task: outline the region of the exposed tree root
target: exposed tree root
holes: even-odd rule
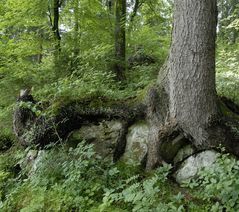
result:
[[[167,146],[162,144],[173,142],[174,138],[180,135],[182,136],[184,135],[188,142],[190,142],[198,152],[209,149],[217,149],[220,147],[224,147],[226,151],[234,155],[239,157],[239,122],[237,119],[233,119],[232,117],[223,116],[211,121],[207,129],[206,130],[207,134],[207,138],[202,145],[195,145],[194,140],[190,135],[186,134],[178,124],[176,120],[166,121],[162,126],[162,122],[157,125],[150,126],[151,128],[150,134],[150,139],[148,156],[146,168],[148,170],[154,169],[156,167],[161,165],[164,161],[169,162],[164,156],[164,152],[168,151]],[[230,110],[233,105],[233,111],[234,113],[237,107],[234,103],[230,102]]]
[[[148,148],[149,148],[147,161],[146,166],[146,170],[150,170],[162,165],[163,161],[165,161],[162,151],[167,151],[166,149],[164,150],[161,148],[165,142],[167,142],[172,141],[170,140],[176,137],[172,134],[177,134],[178,130],[176,125],[173,124],[175,123],[168,123],[166,124],[160,128],[157,126],[156,125],[150,126],[149,143],[150,141]]]
[[[118,160],[124,152],[126,144],[126,135],[128,131],[128,127],[137,120],[144,119],[146,108],[144,104],[132,104],[110,103],[110,106],[102,106],[98,107],[90,106],[85,102],[73,101],[59,107],[56,113],[56,115],[51,118],[41,117],[36,117],[30,109],[22,108],[19,104],[16,109],[14,117],[14,125],[15,133],[22,145],[27,146],[35,145],[41,148],[46,148],[51,143],[56,143],[64,141],[72,130],[79,129],[82,125],[86,125],[90,123],[97,123],[104,120],[111,120],[116,119],[122,121],[122,129],[119,136],[113,158],[114,161]],[[33,102],[33,98],[28,93],[27,96],[20,98],[19,101],[26,102]]]
[[[173,147],[168,145],[175,140],[181,139],[182,141],[179,145],[190,142],[199,151],[206,149],[216,148],[221,145],[229,152],[239,157],[239,121],[232,118],[224,116],[223,118],[212,120],[207,129],[207,138],[203,144],[199,146],[194,144],[194,138],[183,131],[176,119],[170,119],[168,109],[169,101],[166,93],[163,88],[153,87],[148,92],[145,104],[124,104],[115,102],[109,106],[91,107],[85,102],[70,102],[60,107],[53,118],[36,117],[31,110],[18,107],[15,112],[14,121],[14,127],[16,135],[22,144],[26,146],[34,144],[44,149],[48,144],[60,142],[66,139],[70,132],[79,128],[83,125],[91,123],[97,123],[103,120],[110,120],[114,119],[121,120],[123,126],[118,139],[116,148],[112,160],[117,161],[125,151],[126,141],[126,137],[129,126],[133,124],[136,120],[146,119],[149,124],[149,140],[146,164],[146,169],[149,170],[161,165],[163,161],[170,162],[177,152],[168,149]],[[234,112],[237,113],[238,106],[224,98],[222,100],[226,106]],[[29,102],[34,102],[33,98],[29,96],[21,99],[19,101]],[[168,152],[173,155],[165,154]]]

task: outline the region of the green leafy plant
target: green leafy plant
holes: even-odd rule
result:
[[[216,163],[211,168],[206,168],[199,173],[199,178],[190,181],[187,185],[194,189],[196,188],[198,189],[197,196],[202,199],[209,202],[214,202],[213,204],[212,211],[222,211],[226,208],[226,211],[239,211],[239,179],[238,181],[239,173],[239,161],[232,157],[228,154],[221,154],[218,158]]]
[[[105,210],[113,205],[117,205],[120,207],[129,211],[163,211],[184,211],[184,206],[181,204],[184,196],[180,193],[171,196],[170,198],[164,202],[163,197],[165,194],[164,185],[167,179],[167,176],[171,168],[172,167],[168,165],[164,165],[164,166],[155,171],[154,175],[144,180],[140,180],[140,176],[134,176],[126,180],[118,187],[114,189],[107,189],[104,195],[103,202],[100,206],[101,211]]]

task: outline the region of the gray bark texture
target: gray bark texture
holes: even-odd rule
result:
[[[217,99],[215,81],[215,46],[217,15],[217,11],[216,0],[204,0],[200,1],[196,0],[175,0],[174,23],[171,48],[168,64],[168,80],[167,89],[170,99],[170,106],[169,110],[171,119],[175,119],[184,132],[192,137],[195,141],[196,146],[204,145],[209,136],[206,129],[207,129],[211,120],[218,116]]]
[[[167,140],[169,132],[178,131],[183,135],[199,150],[218,147],[221,144],[227,147],[228,150],[237,154],[234,141],[239,141],[238,137],[232,136],[230,129],[220,117],[219,106],[219,100],[216,92],[215,77],[215,46],[217,18],[217,0],[175,0],[174,17],[174,22],[172,36],[172,42],[169,57],[167,63],[159,73],[158,84],[160,96],[159,99],[164,99],[157,101],[155,108],[149,112],[150,116],[149,120],[151,131],[147,163],[145,168],[151,169],[161,163],[162,159],[159,153],[161,144]],[[148,98],[147,103],[149,108],[155,98]],[[162,118],[154,119],[161,116]]]

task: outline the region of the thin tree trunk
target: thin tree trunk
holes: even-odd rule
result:
[[[135,0],[135,2],[132,13],[130,17],[130,21],[129,25],[128,30],[130,33],[132,31],[133,25],[134,20],[137,15],[137,13],[139,9],[143,3],[141,2],[139,1],[141,0]]]
[[[142,4],[141,2],[140,4],[140,0],[135,0],[135,2],[132,14],[130,18],[130,20],[131,24],[134,20],[134,19],[137,14],[138,9],[139,9]]]
[[[107,3],[108,8],[111,14],[113,14],[114,8],[114,0],[108,0]]]
[[[115,66],[115,70],[117,77],[118,80],[122,80],[126,77],[124,77],[126,66],[126,37],[125,33],[126,5],[126,0],[116,0],[116,13],[115,32],[115,60],[116,58]]]
[[[59,10],[61,5],[60,4],[60,0],[54,0],[53,11],[53,21],[52,30],[54,34],[56,44],[55,45],[55,50],[57,53],[61,51],[61,38],[59,28],[59,19],[60,15],[59,14]]]
[[[79,54],[79,0],[74,0],[74,40],[75,44],[74,49],[74,55],[76,59]]]

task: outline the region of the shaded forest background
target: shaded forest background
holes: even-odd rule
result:
[[[3,151],[13,144],[16,145],[11,151],[5,152],[0,156],[0,194],[1,202],[6,211],[12,210],[38,211],[51,210],[56,211],[83,210],[98,211],[106,208],[110,211],[137,211],[141,208],[149,207],[141,211],[148,211],[157,201],[159,191],[157,185],[163,185],[165,204],[154,206],[168,211],[184,211],[186,202],[192,210],[202,210],[214,204],[215,211],[228,201],[211,201],[214,194],[208,193],[208,201],[202,207],[200,196],[199,200],[190,195],[184,198],[179,188],[165,180],[170,168],[166,166],[156,171],[157,176],[153,174],[142,174],[141,170],[126,167],[119,164],[117,168],[107,165],[92,157],[92,149],[84,146],[69,153],[51,151],[46,160],[59,161],[53,165],[55,172],[51,173],[48,163],[42,164],[39,173],[28,184],[24,182],[24,173],[16,177],[16,162],[23,157],[24,151],[18,149],[12,130],[12,113],[20,88],[31,88],[34,97],[39,100],[38,106],[48,108],[43,112],[36,107],[25,105],[39,115],[50,116],[61,103],[73,100],[90,99],[101,101],[106,99],[124,101],[128,99],[142,99],[148,86],[154,83],[157,79],[159,70],[167,58],[171,40],[173,1],[169,0],[127,0],[126,5],[126,14],[124,19],[120,21],[120,26],[125,28],[125,58],[120,62],[115,53],[117,14],[117,7],[109,0],[13,0],[1,0],[0,5],[0,147]],[[239,4],[238,0],[218,0],[217,54],[216,67],[217,90],[220,96],[224,96],[239,104]],[[123,64],[124,70],[124,80],[118,80],[115,64]],[[131,190],[126,191],[127,197],[118,191],[132,184]],[[232,181],[237,177],[238,171],[230,175],[228,180],[220,183]],[[219,163],[223,169],[228,165],[223,162],[226,156],[222,156]],[[81,155],[80,159],[70,164],[70,158]],[[234,202],[232,207],[238,207],[238,192]],[[133,184],[141,181],[145,179],[143,186]],[[82,189],[73,194],[80,183]],[[141,195],[141,199],[135,200],[136,193]],[[90,167],[101,167],[90,172]],[[127,202],[128,198],[133,198],[132,202]],[[106,197],[102,202],[103,192]],[[117,201],[117,206],[110,205]],[[108,173],[102,170],[108,168]],[[83,191],[84,195],[80,196]]]
[[[34,96],[40,100],[52,103],[62,98],[95,98],[104,96],[113,99],[133,98],[139,96],[147,85],[156,80],[158,72],[166,58],[170,44],[172,21],[172,10],[173,2],[157,0],[147,1],[140,1],[137,9],[134,1],[127,1],[126,30],[126,79],[122,82],[117,81],[114,66],[116,62],[114,46],[115,40],[115,15],[114,8],[109,7],[109,2],[96,0],[88,1],[68,0],[56,1],[33,1],[25,0],[19,1],[7,0],[1,2],[0,8],[1,16],[1,40],[0,44],[1,64],[0,70],[1,84],[1,125],[4,130],[0,134],[11,133],[11,116],[13,106],[21,88],[32,88]],[[237,1],[219,1],[219,16],[217,50],[217,88],[220,95],[226,96],[239,104],[239,98],[237,93],[238,87],[238,5]],[[56,19],[54,9],[59,11],[59,23],[55,24]]]

